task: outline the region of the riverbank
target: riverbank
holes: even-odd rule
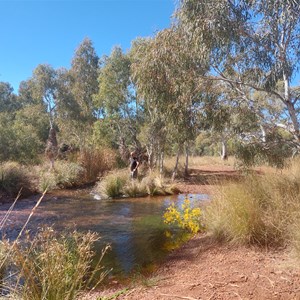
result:
[[[86,299],[117,299],[138,300],[142,299],[155,300],[186,299],[280,299],[300,299],[300,269],[295,267],[292,260],[287,253],[286,249],[265,249],[253,247],[247,247],[218,243],[205,234],[198,234],[179,249],[175,250],[168,258],[166,262],[162,265],[148,278],[144,278],[139,283],[126,286],[116,286],[101,292],[90,295]]]
[[[122,285],[117,282],[112,282],[110,286],[102,291],[88,296],[85,300],[115,299],[138,300],[142,299],[157,300],[180,299],[264,299],[300,299],[300,266],[293,259],[289,250],[285,247],[277,248],[272,248],[248,246],[239,246],[231,244],[215,242],[208,234],[198,234],[180,248],[172,252],[164,263],[152,274],[148,277],[142,277],[138,280],[133,279],[128,285]],[[214,188],[211,182],[216,179],[239,180],[243,175],[229,166],[221,166],[211,167],[202,166],[191,171],[191,177],[189,181],[178,182],[179,189],[184,193],[202,193],[211,194]],[[257,173],[262,173],[266,170],[257,169]],[[270,171],[277,172],[275,169]]]

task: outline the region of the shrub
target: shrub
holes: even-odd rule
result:
[[[1,190],[11,196],[16,196],[21,189],[23,189],[23,193],[31,189],[31,181],[29,175],[21,165],[15,162],[6,162],[0,165],[0,190]]]
[[[28,234],[25,241],[25,245],[18,243],[13,243],[12,259],[19,273],[19,277],[18,282],[24,282],[18,289],[18,293],[21,298],[25,300],[35,300],[45,299],[52,300],[63,299],[67,300],[76,299],[81,291],[90,287],[91,282],[95,279],[95,275],[99,276],[97,280],[94,284],[99,284],[107,273],[101,272],[99,277],[100,264],[99,264],[92,270],[92,265],[94,256],[93,245],[99,238],[95,233],[87,233],[83,234],[76,231],[69,235],[56,236],[52,228],[47,228],[41,231],[32,239]],[[102,252],[103,256],[107,248]]]
[[[187,230],[192,233],[196,233],[203,228],[201,224],[201,209],[199,208],[195,208],[191,207],[191,202],[187,199],[185,199],[183,205],[182,203],[181,209],[176,208],[175,204],[174,203],[169,207],[167,209],[163,216],[165,224],[175,224],[181,228]]]

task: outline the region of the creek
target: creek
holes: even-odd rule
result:
[[[181,206],[186,196],[196,206],[201,205],[204,201],[208,199],[208,195],[200,194],[196,194],[156,197],[111,199],[107,200],[97,200],[87,191],[64,195],[58,195],[42,202],[34,216],[30,222],[28,229],[33,231],[43,224],[52,226],[59,231],[70,231],[76,229],[83,232],[90,231],[97,232],[102,237],[95,247],[99,253],[105,244],[111,244],[111,250],[105,255],[103,263],[106,268],[113,268],[112,275],[121,278],[125,278],[134,272],[139,272],[143,273],[153,271],[159,263],[161,263],[168,253],[179,246],[189,237],[180,230],[175,228],[171,228],[164,224],[162,217],[167,207],[174,202],[177,207]],[[20,201],[20,204],[15,207],[14,212],[17,216],[26,209],[30,211],[29,204]],[[12,217],[8,221],[7,228],[10,228],[17,232],[19,224],[12,213]],[[13,232],[7,234],[13,237]],[[17,217],[19,222],[22,220]]]

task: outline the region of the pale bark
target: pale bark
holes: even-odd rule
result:
[[[164,151],[161,151],[160,156],[160,175],[164,174],[163,173],[164,161]]]
[[[177,174],[179,159],[180,151],[178,150],[176,158],[175,166],[173,172],[171,180],[174,181]]]
[[[228,159],[227,148],[227,142],[225,138],[222,138],[222,142],[221,140],[222,146],[222,151],[221,156],[222,160],[226,160]]]

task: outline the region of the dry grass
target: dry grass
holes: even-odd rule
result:
[[[17,285],[16,292],[22,300],[39,300],[44,299],[53,300],[62,299],[67,300],[76,299],[82,291],[92,287],[94,284],[97,285],[103,280],[106,273],[104,272],[99,273],[101,267],[99,263],[93,270],[91,266],[93,262],[94,254],[92,249],[93,245],[99,238],[95,233],[82,233],[74,232],[70,234],[57,236],[51,227],[42,230],[33,238],[28,235],[23,243],[14,243],[12,250],[12,260],[18,272],[18,282],[23,284]],[[95,276],[97,273],[97,280]]]
[[[287,172],[285,171],[280,174],[271,173],[264,175],[250,175],[240,182],[217,187],[215,191],[213,199],[207,207],[205,217],[207,229],[217,237],[222,237],[238,243],[252,243],[262,245],[284,245],[299,242],[300,234],[296,235],[300,216],[300,176],[291,171]],[[300,162],[294,161],[290,168],[297,170]]]
[[[80,151],[78,162],[85,170],[84,175],[84,182],[94,182],[101,176],[106,172],[113,169],[116,165],[116,155],[114,151],[109,149],[103,149],[85,148]]]
[[[189,169],[204,166],[230,166],[234,167],[237,166],[237,162],[233,157],[229,157],[228,160],[223,161],[220,157],[212,156],[190,156],[189,159]],[[165,159],[164,164],[164,176],[169,177],[171,177],[174,169],[176,158],[177,157],[169,157]],[[180,155],[177,173],[176,177],[179,178],[183,178],[184,176],[185,157]]]
[[[13,197],[17,196],[17,195],[21,189],[31,190],[32,189],[31,178],[25,168],[18,163],[14,162],[7,162],[0,164],[0,191],[2,191]]]
[[[129,171],[124,169],[125,170],[120,170],[112,172],[107,175],[98,182],[95,188],[95,192],[101,196],[103,198],[117,198],[122,196],[124,192],[123,191],[124,186],[126,185],[129,180]]]
[[[35,173],[38,174],[38,180],[37,189],[41,192],[47,189],[49,191],[55,189],[65,188],[69,188],[74,186],[78,186],[81,184],[85,183],[83,177],[85,171],[83,167],[78,164],[73,162],[63,161],[57,161],[55,164],[55,170],[49,170],[49,166],[44,164],[44,165],[34,167]]]

